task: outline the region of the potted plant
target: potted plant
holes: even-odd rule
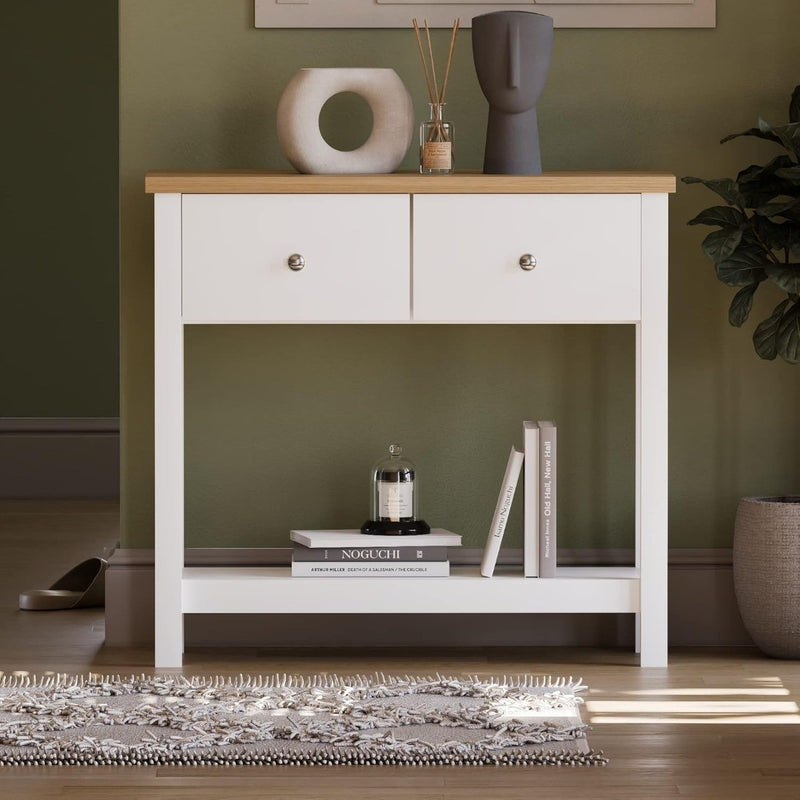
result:
[[[717,276],[724,284],[738,288],[729,306],[729,323],[740,328],[750,316],[755,292],[764,281],[774,282],[786,294],[769,315],[754,328],[753,342],[756,353],[763,359],[782,359],[791,364],[800,364],[800,85],[792,93],[788,124],[776,128],[759,118],[758,127],[723,138],[723,143],[741,136],[756,137],[776,143],[785,151],[764,165],[750,165],[735,177],[709,180],[692,177],[683,178],[684,183],[702,183],[726,202],[701,211],[689,224],[716,227],[703,241],[703,250],[714,263]],[[733,551],[734,585],[742,619],[753,640],[766,654],[787,658],[800,658],[800,496],[742,498],[737,509]]]

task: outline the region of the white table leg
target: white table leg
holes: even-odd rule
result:
[[[181,194],[156,194],[155,199],[155,546],[155,667],[181,667],[183,648],[183,620],[181,603],[184,539],[183,371],[183,329],[181,309]]]
[[[637,538],[641,583],[640,639],[642,667],[665,667],[667,663],[668,459],[668,230],[667,226],[668,198],[666,194],[643,194],[642,199],[642,296],[641,323],[637,326],[636,343],[637,373]]]

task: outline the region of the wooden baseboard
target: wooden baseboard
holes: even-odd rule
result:
[[[317,647],[344,646],[501,646],[542,645],[633,646],[633,615],[446,615],[277,615],[188,615],[185,622],[186,646]],[[734,596],[730,550],[686,550],[670,550],[669,577],[669,639],[671,645],[728,646],[753,644],[741,624]],[[106,578],[106,645],[111,646],[147,646],[153,643],[153,550],[122,549],[113,554]],[[288,563],[290,551],[284,548],[253,550],[186,550],[186,564],[190,566],[279,564]],[[632,563],[632,551],[560,550],[559,564]],[[479,563],[481,551],[465,549],[452,558],[454,563]],[[502,551],[503,562],[521,564],[521,551]]]
[[[102,498],[119,498],[119,420],[114,418],[0,418],[0,499]]]

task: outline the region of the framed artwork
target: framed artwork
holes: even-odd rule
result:
[[[439,0],[432,2],[417,0],[255,0],[255,26],[261,28],[378,28],[409,27],[412,18],[425,19],[434,27],[451,27],[454,18],[459,17],[462,27],[469,27],[473,16],[500,10],[526,10],[545,14],[553,18],[556,27],[599,28],[716,27],[716,0],[559,0],[506,2],[502,0]]]

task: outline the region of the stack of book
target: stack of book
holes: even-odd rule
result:
[[[481,575],[491,577],[494,572],[510,510],[524,462],[524,511],[523,518],[524,538],[523,553],[525,577],[554,578],[556,573],[556,425],[551,421],[524,421],[523,426],[523,450],[512,447],[491,524],[481,564]]]
[[[358,530],[292,530],[289,535],[293,543],[291,575],[301,577],[449,577],[448,548],[461,545],[461,535],[435,528],[427,535],[392,536],[365,535]]]

